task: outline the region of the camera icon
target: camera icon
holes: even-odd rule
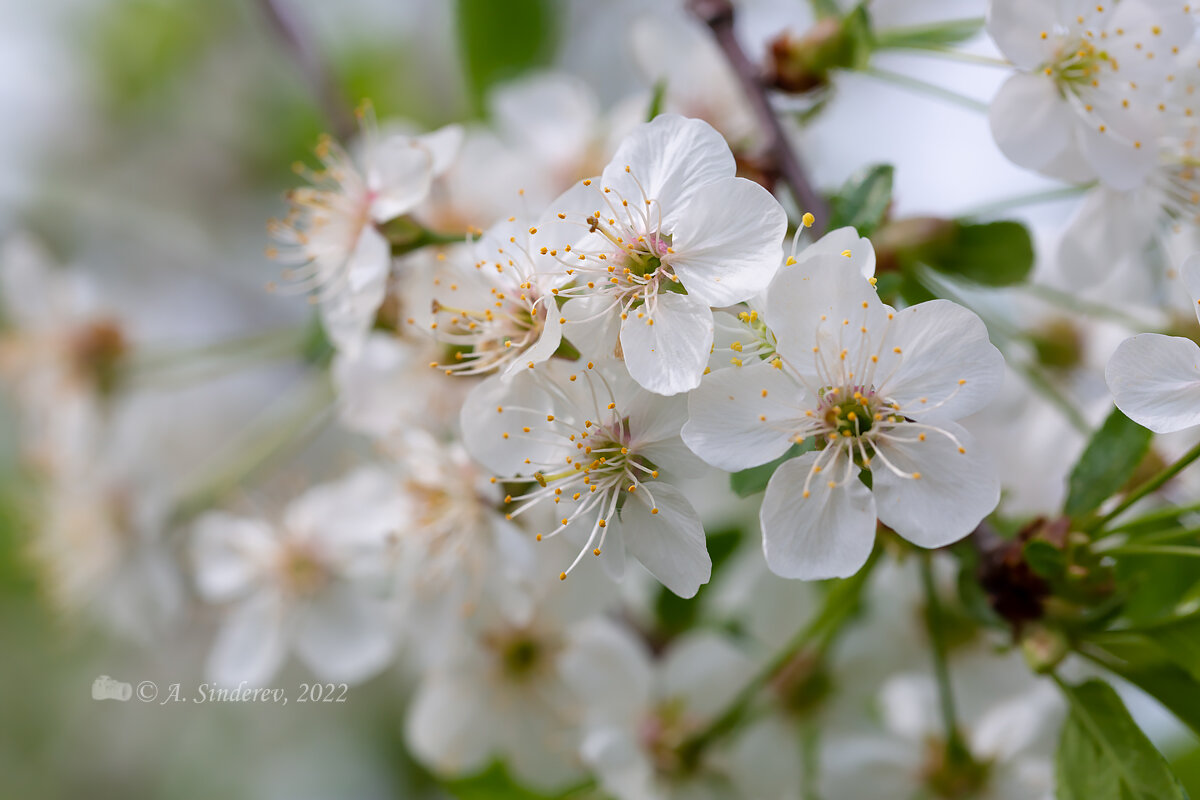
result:
[[[92,684],[91,693],[93,700],[109,700],[128,701],[132,695],[132,684],[118,681],[106,675],[96,677]]]

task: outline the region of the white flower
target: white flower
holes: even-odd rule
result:
[[[1191,38],[1192,24],[1183,4],[1170,7],[1141,0],[1097,4],[1081,0],[1053,3],[1040,0],[992,0],[987,29],[1005,55],[1022,71],[1006,81],[991,105],[990,118],[993,134],[1002,151],[1018,165],[1074,181],[1097,177],[1112,189],[1127,190],[1139,187],[1156,162],[1158,138],[1164,121],[1169,83],[1178,64],[1173,54]]]
[[[567,320],[560,313],[551,289],[550,276],[537,274],[530,250],[530,235],[536,229],[512,218],[494,226],[482,235],[471,252],[473,263],[460,266],[439,277],[433,302],[434,320],[431,324],[432,333],[441,342],[454,346],[454,358],[439,366],[449,374],[476,374],[499,370],[505,375],[550,358],[562,344],[562,323]]]
[[[480,614],[474,626],[456,639],[452,650],[441,662],[425,672],[410,705],[406,721],[406,737],[412,753],[426,765],[443,774],[460,775],[481,771],[496,758],[502,759],[515,779],[533,789],[556,791],[584,776],[579,754],[581,721],[592,716],[589,708],[609,702],[620,689],[631,684],[630,653],[636,646],[627,633],[603,617],[584,618],[594,609],[596,598],[578,581],[549,596],[552,586],[543,581],[533,598],[534,615],[522,624]],[[576,682],[580,663],[600,668],[604,682],[581,690]]]
[[[1105,377],[1117,407],[1131,419],[1157,433],[1169,433],[1200,425],[1200,346],[1190,339],[1143,332],[1123,342],[1112,355],[1105,372]],[[1200,254],[1188,258],[1181,270],[1181,279],[1196,303],[1194,307],[1200,319]]]
[[[966,432],[952,421],[980,409],[992,399],[1002,379],[1003,361],[976,315],[948,301],[935,300],[896,312],[881,302],[870,284],[852,264],[853,255],[816,258],[802,267],[786,267],[768,289],[767,323],[777,336],[777,358],[711,373],[689,399],[689,420],[681,434],[690,448],[709,463],[732,472],[780,458],[792,445],[808,442],[819,448],[785,462],[770,479],[760,514],[768,566],[781,576],[811,579],[850,576],[863,565],[873,546],[877,518],[920,547],[940,547],[967,535],[996,504],[1000,493],[996,477]],[[869,472],[871,489],[859,476]]]
[[[356,158],[327,136],[320,141],[315,151],[324,168],[317,172],[298,165],[297,170],[312,186],[292,190],[288,196],[292,208],[284,220],[272,220],[267,228],[279,244],[268,249],[268,255],[285,263],[303,265],[283,271],[291,289],[314,293],[327,332],[339,349],[358,350],[384,298],[391,264],[390,244],[376,226],[412,211],[427,198],[434,178],[448,168],[461,141],[461,129],[452,125],[423,136],[381,135],[370,116],[366,115]]]
[[[551,362],[535,370],[520,371],[510,383],[495,376],[473,390],[462,410],[463,441],[471,454],[508,483],[527,484],[529,491],[511,498],[517,505],[510,516],[514,518],[546,501],[555,504],[558,526],[538,538],[552,538],[567,530],[589,532],[577,558],[560,576],[564,578],[591,551],[615,580],[623,576],[627,551],[673,592],[689,598],[708,580],[711,568],[701,522],[686,498],[667,481],[668,477],[693,474],[697,463],[678,438],[687,411],[684,397],[667,398],[639,389],[617,365],[581,365]]]
[[[208,660],[208,672],[216,682],[228,685],[265,683],[275,674],[291,648],[323,680],[358,683],[385,667],[391,657],[393,647],[392,618],[385,596],[390,583],[389,536],[400,509],[386,501],[395,491],[395,483],[381,471],[365,468],[337,482],[314,487],[291,503],[280,526],[213,511],[196,522],[192,551],[198,590],[209,602],[232,603]]]
[[[944,725],[938,713],[937,686],[931,677],[921,674],[897,674],[885,683],[878,699],[885,732],[835,738],[827,742],[822,795],[832,797],[911,797],[930,793],[938,797],[976,797],[982,800],[1051,800],[1054,796],[1054,769],[1051,757],[1063,708],[1055,687],[1043,679],[1032,678],[1019,655],[1000,658],[989,652],[964,662],[952,673],[971,763],[954,765],[946,760]]]
[[[597,700],[584,722],[583,759],[596,774],[602,788],[620,800],[653,800],[707,796],[704,790],[715,782],[729,780],[728,767],[708,758],[692,764],[682,747],[720,714],[750,678],[754,664],[723,636],[701,631],[676,640],[656,665],[642,648],[620,651],[612,647],[605,660],[582,658],[583,653],[573,655],[566,663],[572,683]],[[624,677],[620,683],[613,676]]]
[[[600,178],[583,180],[552,203],[541,223],[538,252],[552,269],[562,273],[564,285],[553,292],[566,300],[562,315],[572,321],[603,318],[620,321],[620,352],[630,373],[641,386],[660,394],[674,394],[695,388],[705,368],[713,338],[712,307],[728,306],[745,300],[764,290],[780,263],[787,219],[779,203],[762,186],[735,176],[735,162],[724,139],[706,123],[666,114],[639,127],[623,142]]]

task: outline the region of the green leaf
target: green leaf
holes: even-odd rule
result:
[[[557,4],[552,0],[456,0],[457,33],[469,95],[476,113],[482,113],[488,89],[501,82],[514,78],[535,67],[548,64],[554,56],[557,37]]]
[[[771,477],[777,468],[786,461],[797,456],[815,449],[815,439],[811,437],[801,444],[794,445],[782,456],[768,463],[730,474],[730,485],[733,491],[740,497],[749,497],[764,491]]]
[[[1025,544],[1023,551],[1025,561],[1036,574],[1044,578],[1054,578],[1062,575],[1066,565],[1066,559],[1063,551],[1044,539],[1032,539]]]
[[[1060,683],[1070,705],[1070,712],[1062,730],[1056,761],[1058,800],[1186,800],[1187,796],[1166,761],[1136,724],[1115,691],[1103,681],[1090,680],[1076,687]]]
[[[655,83],[650,105],[647,112],[646,121],[648,122],[653,120],[662,113],[667,89],[667,83],[665,78]]]
[[[920,254],[926,264],[936,270],[987,286],[1000,287],[1020,283],[1028,277],[1034,265],[1034,250],[1030,234],[1022,224],[1014,221],[1001,221],[979,224],[956,220],[953,231],[944,242]]]
[[[1125,485],[1148,451],[1152,435],[1150,431],[1133,422],[1118,409],[1114,409],[1101,427],[1094,435],[1070,474],[1068,496],[1063,512],[1072,517],[1090,513]]]
[[[882,164],[872,166],[851,177],[830,201],[831,218],[828,226],[831,230],[850,225],[857,229],[861,235],[868,236],[880,226],[891,203],[895,169],[890,165]]]
[[[1193,614],[1128,630],[1143,637],[1158,650],[1164,660],[1168,660],[1187,672],[1196,680],[1200,682],[1200,614]]]
[[[895,28],[876,32],[875,37],[877,49],[900,49],[905,48],[928,49],[937,49],[960,43],[977,35],[982,29],[985,23],[984,17],[952,20],[927,25]]]
[[[544,794],[533,792],[517,784],[508,774],[503,764],[499,761],[480,774],[468,778],[446,782],[444,785],[447,792],[458,800],[552,800],[569,796],[575,792],[574,788],[560,794]]]
[[[1159,648],[1142,636],[1129,635],[1118,639],[1107,638],[1100,647],[1090,643],[1079,651],[1097,664],[1135,685],[1160,702],[1200,737],[1200,684],[1189,673],[1164,659]]]

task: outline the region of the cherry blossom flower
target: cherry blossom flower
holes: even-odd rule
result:
[[[412,211],[427,198],[434,178],[450,166],[463,136],[458,126],[449,126],[423,136],[380,133],[369,111],[364,109],[362,134],[353,155],[327,136],[319,142],[315,152],[323,167],[318,172],[297,164],[297,172],[312,185],[290,191],[288,198],[292,208],[283,220],[272,220],[267,228],[278,243],[268,249],[268,255],[292,266],[283,273],[289,289],[313,293],[329,336],[338,347],[353,352],[358,351],[385,296],[391,261],[390,245],[377,226]]]
[[[584,180],[555,200],[538,226],[538,253],[548,265],[542,271],[559,270],[564,285],[551,291],[564,300],[562,315],[573,323],[603,318],[620,323],[618,354],[638,384],[656,393],[670,395],[690,390],[699,384],[713,340],[712,307],[729,306],[754,296],[766,287],[782,259],[782,242],[787,223],[783,209],[770,193],[753,182],[735,176],[734,158],[723,138],[706,123],[673,115],[663,115],[637,128],[622,144],[600,178]]]
[[[770,361],[712,372],[689,398],[689,420],[681,433],[688,446],[712,465],[734,472],[779,458],[796,443],[816,448],[782,464],[770,479],[760,514],[768,566],[782,576],[809,579],[849,576],[859,569],[872,551],[877,518],[920,547],[940,547],[967,535],[999,501],[999,484],[988,462],[956,420],[985,406],[998,391],[1004,363],[976,315],[948,301],[934,300],[896,312],[881,302],[870,283],[852,265],[853,254],[814,259],[802,269],[784,269],[768,290],[767,323],[777,336],[777,356]]]
[[[681,442],[678,434],[687,414],[684,397],[666,398],[643,390],[616,364],[569,364],[552,362],[537,369],[520,371],[510,384],[497,376],[477,386],[468,398],[461,413],[464,443],[473,456],[508,483],[529,487],[523,495],[515,492],[505,500],[516,504],[509,516],[513,519],[542,504],[551,502],[557,510],[557,526],[537,538],[550,539],[568,531],[586,531],[586,539],[577,557],[561,575],[563,579],[591,552],[615,580],[623,576],[627,551],[671,591],[688,598],[709,578],[711,566],[699,517],[685,497],[668,480],[694,474],[700,464]]]
[[[1200,346],[1190,339],[1143,332],[1123,342],[1112,355],[1105,370],[1105,377],[1117,407],[1131,419],[1157,433],[1169,433],[1200,425]],[[1181,279],[1195,302],[1194,307],[1200,320],[1200,255],[1192,255],[1181,268]]]
[[[335,483],[316,486],[289,504],[281,525],[275,526],[261,520],[212,511],[196,522],[192,546],[198,590],[206,600],[232,604],[209,657],[208,671],[218,684],[262,684],[271,679],[291,649],[323,680],[358,683],[382,669],[390,661],[394,642],[393,619],[386,597],[390,584],[389,534],[400,509],[385,502],[395,492],[395,483],[379,470],[364,468]]]
[[[1038,0],[992,0],[987,29],[1003,52],[1020,71],[1004,84],[991,105],[990,120],[995,141],[1009,158],[1021,166],[1076,181],[1098,178],[1113,189],[1128,190],[1140,186],[1157,161],[1156,143],[1167,115],[1163,113],[1175,64],[1172,55],[1191,38],[1193,27],[1185,7],[1139,0],[1097,4],[1080,0],[1051,4]]]

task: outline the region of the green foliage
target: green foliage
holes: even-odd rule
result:
[[[83,32],[85,50],[89,52],[101,91],[107,104],[116,112],[124,112],[161,94],[163,89],[196,63],[219,31],[228,9],[223,2],[204,3],[193,0],[122,0],[90,15]]]
[[[476,113],[482,113],[487,92],[494,85],[513,78],[532,68],[548,64],[554,56],[557,28],[557,4],[551,0],[457,0],[457,34],[469,95]]]
[[[926,248],[920,255],[922,261],[935,270],[986,286],[999,287],[1013,285],[1024,281],[1032,271],[1034,263],[1034,250],[1030,234],[1022,224],[1014,221],[1001,221],[986,223],[971,223],[961,220],[956,220],[944,240]]]
[[[938,49],[963,42],[979,34],[982,30],[985,22],[984,18],[965,18],[926,25],[905,27],[875,32],[876,49]]]
[[[1076,687],[1061,684],[1070,706],[1069,716],[1063,728],[1056,760],[1058,800],[1184,800],[1187,796],[1166,761],[1132,719],[1116,692],[1103,681],[1091,680]]]
[[[709,584],[701,587],[697,597],[687,599],[681,598],[664,587],[660,587],[655,603],[655,611],[660,633],[671,636],[681,633],[692,627],[698,618],[702,603],[697,601],[714,581],[710,580]],[[714,578],[729,560],[745,537],[741,528],[731,528],[708,533],[706,537],[707,548],[712,562],[712,568]]]
[[[730,484],[733,491],[741,498],[749,497],[764,491],[771,477],[777,468],[786,461],[797,456],[815,449],[815,440],[811,437],[800,444],[794,445],[782,456],[770,462],[759,466],[730,474]]]
[[[1119,409],[1114,409],[1101,427],[1094,435],[1073,469],[1069,479],[1069,492],[1064,509],[1065,514],[1075,517],[1091,513],[1126,484],[1148,451],[1152,435],[1150,431],[1129,420]]]
[[[832,230],[846,226],[851,226],[857,229],[862,236],[870,236],[883,222],[892,201],[894,170],[892,165],[882,164],[869,167],[853,176],[843,185],[837,195],[830,199],[830,219],[828,228]]]
[[[651,121],[661,114],[665,99],[667,87],[667,83],[665,79],[660,79],[654,86],[650,105],[647,112],[646,121]]]
[[[446,791],[457,800],[552,800],[574,796],[579,792],[577,787],[559,794],[541,794],[522,787],[509,776],[507,771],[502,763],[497,762],[480,774],[468,778],[446,782],[445,787]]]

